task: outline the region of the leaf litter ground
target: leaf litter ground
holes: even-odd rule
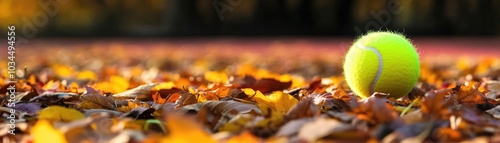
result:
[[[0,134],[3,142],[61,143],[66,142],[144,142],[148,143],[163,142],[373,142],[500,142],[500,59],[484,57],[474,58],[451,58],[444,61],[426,57],[422,58],[421,71],[418,84],[407,96],[399,99],[386,98],[385,93],[376,93],[362,100],[351,92],[342,77],[342,53],[321,52],[317,49],[301,50],[288,50],[279,47],[265,52],[247,52],[228,48],[184,49],[174,48],[163,45],[158,48],[128,48],[116,43],[88,45],[71,49],[57,48],[26,49],[18,53],[19,65],[27,65],[26,69],[18,71],[19,80],[15,83],[7,83],[7,69],[5,64],[1,64],[0,89],[1,103],[0,111],[3,117],[0,126]],[[10,86],[15,86],[16,92],[12,99],[6,93]],[[15,109],[13,121],[9,119],[11,109]],[[9,106],[9,100],[14,100],[15,106]]]

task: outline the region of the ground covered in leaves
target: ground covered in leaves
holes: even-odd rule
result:
[[[241,49],[237,50],[229,48],[202,50],[198,49],[168,48],[163,47],[152,49],[130,48],[115,43],[102,45],[75,45],[82,48],[67,48],[25,49],[17,54],[18,68],[27,67],[16,72],[17,82],[10,82],[6,61],[0,65],[0,95],[1,108],[0,135],[3,143],[12,142],[60,143],[67,142],[144,142],[148,143],[163,142],[225,142],[229,143],[250,142],[454,142],[500,142],[500,59],[484,57],[468,58],[450,58],[443,60],[422,57],[421,72],[418,84],[408,95],[399,99],[386,98],[384,93],[377,93],[366,99],[361,99],[350,91],[342,76],[342,53],[319,52],[315,49],[291,51],[284,49],[272,51],[247,53]],[[15,94],[9,94],[14,87]]]

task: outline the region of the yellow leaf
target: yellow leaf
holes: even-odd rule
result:
[[[36,76],[33,74],[29,76],[28,81],[30,83],[33,85],[37,84],[36,83]]]
[[[238,68],[237,75],[241,76],[250,75],[255,75],[255,74],[257,70],[258,69],[253,66],[254,65],[248,64],[241,64]]]
[[[296,99],[292,96],[286,93],[284,93],[281,91],[276,91],[271,94],[272,95],[264,96],[267,98],[273,103],[273,107],[278,111],[282,113],[286,113],[289,110],[296,104],[298,103],[298,100]]]
[[[175,115],[169,115],[166,120],[167,124],[166,123],[169,133],[169,135],[159,141],[162,143],[194,143],[198,142],[209,143],[213,143],[217,142],[213,139],[212,139],[209,133],[205,132],[202,127],[192,120],[183,116]]]
[[[41,110],[38,117],[40,119],[44,119],[56,121],[73,121],[77,120],[85,118],[84,117],[84,115],[78,111],[77,110],[64,107],[60,106],[50,106]]]
[[[271,107],[267,106],[263,104],[257,104],[258,108],[262,111],[262,115],[266,118],[257,122],[256,125],[257,127],[261,127],[274,131],[280,130],[279,129],[284,122],[284,114],[279,112],[276,110],[270,110]]]
[[[55,82],[51,80],[45,84],[42,88],[44,90],[48,90],[57,89],[57,88],[59,84],[59,82]]]
[[[175,87],[175,83],[173,82],[162,82],[160,83],[153,88],[154,90],[169,89],[173,89],[171,88]]]
[[[76,74],[76,79],[83,80],[97,80],[97,75],[92,71],[88,70],[84,70],[79,72]]]
[[[297,87],[301,87],[305,85],[306,83],[304,78],[299,76],[294,76],[287,74],[282,74],[284,75],[280,75],[277,79],[278,80],[281,82],[287,82],[292,81],[292,84],[290,88],[292,88],[292,89]]]
[[[129,86],[129,81],[124,78],[120,76],[112,75],[109,79],[109,81],[105,81],[96,83],[92,86],[95,88],[101,90],[105,92],[115,93],[119,93],[127,90]]]
[[[225,124],[221,127],[219,128],[219,132],[227,132],[234,133],[240,131],[250,125],[251,121],[255,120],[256,117],[254,115],[248,114],[238,114]]]
[[[6,67],[8,66],[5,66],[5,68],[1,68],[0,71],[1,74],[2,72],[2,77],[5,77],[3,78],[8,79],[10,75],[8,72],[8,69]],[[6,61],[5,63],[7,63]]]
[[[51,67],[54,71],[56,74],[57,75],[64,78],[69,77],[74,73],[73,69],[69,66],[56,64]]]
[[[202,103],[207,101],[206,97],[202,96],[197,96],[197,99],[196,99],[198,103]]]
[[[211,82],[220,83],[225,83],[227,82],[229,78],[227,74],[225,72],[217,71],[206,71],[204,75],[205,79]]]
[[[57,130],[53,128],[49,121],[45,120],[39,120],[32,128],[30,131],[33,136],[33,143],[67,143],[66,138],[65,140],[64,134]]]
[[[114,76],[111,76],[109,80],[113,88],[113,93],[117,93],[121,92],[126,91],[129,86],[129,81],[124,78],[120,76],[112,75]]]
[[[284,93],[280,91],[276,91],[271,94],[266,96],[264,95],[259,91],[253,91],[255,90],[248,88],[244,88],[246,89],[242,89],[249,97],[253,96],[252,100],[253,99],[258,103],[265,104],[281,113],[285,113],[289,110],[296,104],[298,103],[298,100],[296,99],[292,96],[288,94]]]
[[[264,104],[270,107],[271,107],[273,106],[273,102],[272,104],[271,101],[266,98],[260,91],[256,91],[250,88],[244,88],[242,89],[241,89],[244,93],[250,97],[254,97],[251,99],[253,99],[258,103]]]
[[[71,82],[67,87],[73,89],[78,89],[79,88],[79,84],[75,82]]]

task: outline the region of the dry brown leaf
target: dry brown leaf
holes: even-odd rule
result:
[[[276,134],[277,138],[278,137],[287,136],[285,137],[292,136],[296,136],[302,127],[307,123],[314,121],[314,118],[302,118],[300,119],[292,120],[288,122],[284,125],[281,128]]]
[[[181,91],[183,92],[180,92],[180,96],[178,100],[175,101],[176,105],[177,104],[176,108],[179,108],[184,106],[193,104],[198,103],[198,99],[197,99],[196,95],[190,93],[185,91]]]
[[[459,104],[463,104],[472,107],[476,107],[476,106],[480,107],[481,110],[485,110],[490,109],[494,107],[493,105],[494,101],[489,101],[487,97],[476,89],[476,87],[475,89],[472,83],[471,84],[465,85],[460,86],[453,89],[454,94],[455,95],[451,96],[453,100],[457,102]]]
[[[87,95],[83,95],[80,97],[82,101],[83,102],[79,103],[77,107],[81,109],[108,109],[112,110],[115,109],[115,104],[114,106],[115,99],[98,94],[85,94]]]
[[[310,117],[318,116],[320,113],[320,111],[317,105],[313,104],[312,100],[309,98],[304,98],[306,99],[302,100],[294,106],[287,112],[285,116],[287,120],[293,120]]]
[[[337,120],[320,117],[311,122],[304,124],[298,133],[298,137],[305,140],[307,142],[315,142],[321,139],[326,137],[336,139],[348,139],[352,141],[365,141],[369,138],[369,134],[366,133],[359,130],[354,126],[350,124],[343,123]]]
[[[123,92],[112,95],[113,97],[122,98],[131,98],[142,99],[146,98],[147,94],[149,94],[152,88],[156,86],[158,84],[154,83],[150,83],[152,84],[147,84],[141,85],[135,88],[131,89],[128,90]]]
[[[152,108],[140,107],[138,107],[131,110],[131,111],[124,114],[120,116],[120,118],[124,118],[126,117],[136,119],[154,119],[153,114],[153,112],[156,110]]]
[[[394,111],[392,106],[387,103],[387,97],[385,94],[379,93],[376,92],[371,96],[361,101],[359,107],[355,108],[353,108],[354,113],[358,113],[358,118],[369,121],[370,123],[375,124],[384,123],[382,124],[387,124],[391,125],[391,128],[394,128],[403,124],[403,122],[396,112]]]
[[[449,119],[448,118],[451,113],[449,107],[452,103],[453,102],[445,98],[449,93],[452,90],[446,89],[443,90],[426,92],[425,97],[424,97],[422,106],[421,107],[421,111],[423,115],[423,119],[429,120],[436,119],[442,119],[444,120]]]
[[[495,118],[500,120],[500,105],[498,105],[494,108],[490,109],[486,111],[485,112],[491,115]]]
[[[245,76],[243,80],[245,82],[241,83],[240,84],[240,88],[250,88],[256,90],[254,91],[259,91],[263,93],[267,93],[275,91],[282,91],[286,89],[291,87],[292,83],[291,81],[287,82],[282,82],[278,80],[269,78],[265,78],[258,80],[251,76]]]

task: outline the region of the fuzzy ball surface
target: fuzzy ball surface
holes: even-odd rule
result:
[[[390,97],[398,98],[406,95],[410,92],[417,82],[420,71],[420,66],[419,57],[415,48],[411,42],[404,36],[393,32],[371,32],[356,40],[350,48],[345,57],[343,66],[345,79],[348,85],[354,93],[364,98],[368,97],[375,92],[388,93]]]

